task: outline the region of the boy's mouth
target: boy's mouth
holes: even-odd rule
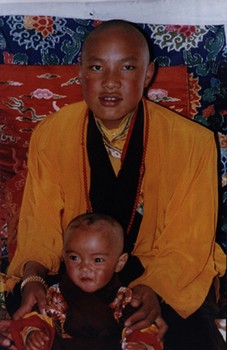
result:
[[[114,97],[104,97],[103,99],[107,101],[115,101],[119,99],[115,97]]]
[[[108,105],[112,106],[110,105],[114,105],[120,102],[122,99],[116,96],[103,96],[99,98],[99,99],[102,104]]]

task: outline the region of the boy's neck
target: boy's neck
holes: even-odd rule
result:
[[[130,118],[131,120],[131,118],[134,113],[136,109],[136,107],[134,110],[130,112],[119,120],[114,121],[110,120],[104,120],[95,116],[94,116],[96,120],[102,127],[108,129],[108,130],[119,129],[123,126],[121,125],[125,125]]]

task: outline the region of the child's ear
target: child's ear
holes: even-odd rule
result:
[[[120,272],[124,267],[128,259],[128,253],[123,253],[119,258],[117,264],[115,268],[115,272]]]

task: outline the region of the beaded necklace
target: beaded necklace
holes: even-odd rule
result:
[[[145,99],[143,99],[143,104],[145,111],[145,119],[144,123],[145,127],[144,138],[144,142],[142,158],[139,172],[139,176],[137,188],[136,195],[131,216],[128,225],[126,232],[127,234],[130,232],[135,216],[139,200],[141,189],[145,168],[145,158],[147,147],[149,136],[149,116],[148,112],[147,103]],[[82,137],[81,141],[82,151],[82,158],[83,184],[84,190],[87,209],[87,212],[92,212],[92,207],[89,196],[88,182],[88,178],[86,164],[86,124],[88,117],[89,110],[87,108],[87,110],[84,117],[82,127]]]

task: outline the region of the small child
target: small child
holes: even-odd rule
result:
[[[136,350],[162,350],[162,345],[156,338],[157,328],[154,324],[144,330],[135,332],[128,336],[125,333],[124,322],[134,309],[130,304],[132,293],[130,288],[122,287],[118,278],[117,273],[122,270],[128,258],[128,254],[123,252],[124,242],[124,234],[121,225],[110,216],[98,214],[82,214],[71,221],[66,231],[64,238],[63,256],[66,268],[66,272],[60,283],[49,288],[47,292],[47,300],[46,315],[41,315],[35,312],[25,316],[22,320],[12,321],[11,328],[13,339],[18,349],[26,348],[26,350],[54,349],[105,350],[129,349]]]

